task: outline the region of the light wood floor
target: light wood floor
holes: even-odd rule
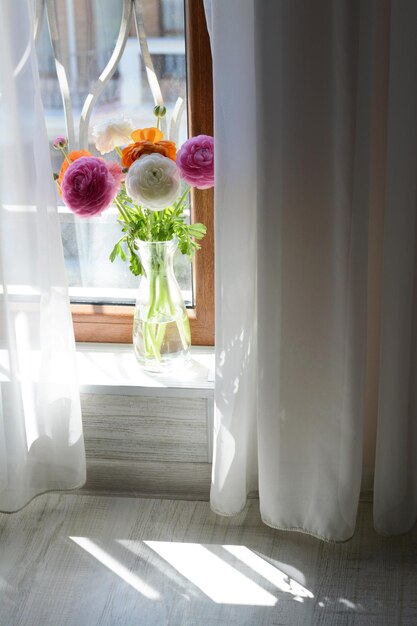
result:
[[[404,537],[386,538],[377,535],[372,528],[372,504],[361,502],[356,537],[344,544],[327,544],[305,535],[272,530],[260,522],[256,499],[250,502],[245,512],[234,518],[222,518],[210,513],[208,503],[94,496],[48,494],[38,498],[22,511],[13,515],[0,515],[0,626],[161,626],[276,625],[293,626],[309,624],[378,626],[417,625],[417,529]]]

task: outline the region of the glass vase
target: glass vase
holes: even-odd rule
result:
[[[189,320],[182,295],[174,273],[173,265],[174,255],[177,249],[177,240],[158,242],[146,242],[137,240],[139,254],[145,273],[141,278],[135,308],[133,334],[134,351],[138,362],[144,369],[154,372],[160,372],[171,371],[180,367],[187,361],[191,342]]]

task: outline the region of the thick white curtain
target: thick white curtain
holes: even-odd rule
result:
[[[416,221],[417,151],[417,3],[412,0],[292,0],[213,0],[207,2],[213,57],[216,155],[215,226],[216,252],[216,370],[214,454],[211,500],[213,511],[230,516],[243,509],[248,493],[258,489],[262,519],[272,527],[303,531],[328,540],[345,540],[353,534],[361,483],[363,435],[369,380],[369,364],[376,361],[375,351],[380,350],[378,411],[374,503],[375,526],[382,533],[406,532],[415,522],[417,502],[417,342]],[[385,232],[380,246],[374,239],[383,220]],[[369,336],[378,336],[370,352]]]
[[[47,490],[71,488],[82,485],[85,479],[85,462],[79,396],[75,373],[75,353],[62,250],[47,137],[40,97],[39,80],[33,43],[29,4],[26,0],[0,3],[0,311],[0,511],[16,511],[37,494]]]

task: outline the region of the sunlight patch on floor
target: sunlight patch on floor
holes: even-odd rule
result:
[[[203,545],[191,543],[161,542],[157,541],[144,541],[144,543],[216,603],[221,604],[232,604],[258,606],[275,606],[277,598],[229,564]]]
[[[226,545],[222,547],[228,552],[236,557],[257,573],[267,580],[279,590],[293,595],[295,600],[302,602],[304,598],[314,598],[314,596],[310,591],[279,569],[275,567],[245,546],[239,545]]]
[[[151,587],[125,566],[113,557],[90,539],[85,537],[69,537],[70,539],[106,567],[141,594],[151,600],[158,600],[160,597],[159,593]]]

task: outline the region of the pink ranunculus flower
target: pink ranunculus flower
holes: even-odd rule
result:
[[[200,189],[206,189],[214,186],[214,141],[213,137],[205,135],[198,135],[187,140],[181,147],[177,154],[176,162],[180,172],[181,177],[190,185]]]
[[[121,167],[116,163],[108,163],[101,158],[91,157],[81,157],[73,162],[66,171],[61,184],[62,197],[67,207],[77,215],[81,217],[90,217],[100,214],[107,209],[115,197],[120,187],[123,176]]]
[[[107,162],[107,165],[110,172],[113,176],[117,184],[117,191],[119,191],[121,184],[125,179],[126,175],[123,171],[121,166],[116,162],[112,161],[113,162]]]

